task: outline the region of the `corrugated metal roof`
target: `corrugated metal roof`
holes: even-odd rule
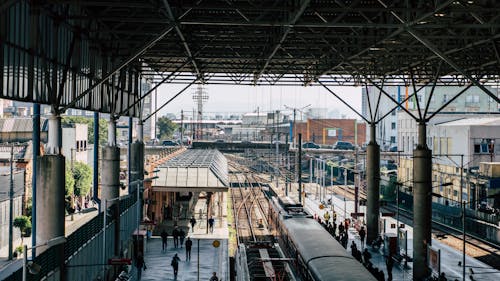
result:
[[[10,180],[10,172],[9,167],[5,167],[8,169],[0,169],[0,201],[9,200]],[[21,196],[24,192],[24,169],[19,171],[14,171],[13,181],[14,183],[14,197]]]
[[[482,126],[480,125],[487,126],[500,126],[500,117],[488,117],[484,118],[469,118],[451,121],[449,122],[444,122],[439,125],[440,126]]]
[[[30,117],[17,117],[13,118],[6,118],[0,119],[0,132],[32,132],[33,130],[33,119]],[[45,118],[41,118],[41,131],[47,131],[47,119]]]
[[[174,188],[203,189],[226,188],[228,185],[228,174],[227,159],[217,150],[187,150],[187,151],[171,159],[159,167],[158,179],[153,180],[153,188]]]

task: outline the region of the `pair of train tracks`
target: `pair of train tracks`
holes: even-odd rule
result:
[[[500,247],[495,244],[475,235],[467,234],[466,235],[467,254],[495,268],[500,270]],[[433,220],[432,230],[435,237],[444,243],[462,252],[463,242],[463,237],[462,230],[452,227],[440,222]],[[399,219],[408,225],[413,225],[413,213],[410,211],[399,207]],[[345,192],[348,194],[347,198],[354,199],[354,191],[351,190],[342,186],[337,186],[335,191]],[[380,208],[393,213],[398,212],[397,207],[389,204]],[[366,198],[366,194],[360,191],[359,196],[360,200]]]

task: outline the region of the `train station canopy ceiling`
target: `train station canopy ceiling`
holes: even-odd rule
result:
[[[140,76],[154,82],[265,85],[363,85],[367,83],[402,84],[429,83],[433,80],[442,85],[464,85],[470,82],[476,85],[497,82],[500,62],[499,44],[500,2],[493,0],[348,0],[227,0],[223,1],[195,0],[120,0],[94,1],[57,0],[5,0],[0,6],[0,50],[4,55],[0,63],[8,66],[2,74],[3,97],[58,105],[65,109],[72,107],[137,116],[140,109],[135,106],[140,97],[137,83],[132,82]],[[30,86],[24,77],[39,78],[27,95],[16,96],[15,91]],[[5,82],[5,72],[24,83],[15,87]],[[112,86],[102,90],[103,85]]]
[[[152,182],[153,191],[199,192],[200,191],[225,191],[228,186],[228,174],[227,159],[217,150],[200,150],[192,149],[184,152],[159,166],[158,178]]]

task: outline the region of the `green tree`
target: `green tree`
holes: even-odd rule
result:
[[[164,139],[171,138],[174,132],[178,129],[178,125],[174,123],[168,118],[164,116],[158,119],[157,124],[157,125],[159,129],[159,139]]]
[[[93,144],[94,136],[94,131],[93,127],[94,123],[94,119],[92,117],[74,116],[64,116],[61,121],[61,124],[64,126],[80,123],[81,124],[88,124],[88,142]],[[105,119],[99,119],[99,145],[105,145],[107,141],[107,134],[108,128],[107,123],[109,122]]]
[[[75,179],[74,180],[73,174],[70,167],[66,165],[65,178],[65,195],[66,197],[71,196],[74,194]]]
[[[89,193],[91,187],[92,179],[92,170],[89,165],[86,164],[81,162],[75,162],[73,166],[73,170],[72,172],[74,180],[74,195],[77,196],[83,196]]]
[[[29,217],[22,215],[23,216],[16,217],[13,222],[13,226],[19,229],[21,233],[21,244],[25,244],[23,242],[23,237],[28,236],[31,234],[31,222]]]

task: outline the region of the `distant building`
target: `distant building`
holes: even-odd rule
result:
[[[313,142],[325,145],[332,145],[338,141],[345,141],[360,145],[366,140],[366,123],[361,123],[355,119],[308,119],[304,122],[298,122],[295,124],[296,134],[302,133],[302,142]]]
[[[500,117],[484,117],[482,118],[463,118],[456,120],[433,123],[428,126],[427,144],[434,154],[433,161],[433,186],[437,187],[434,191],[449,199],[457,202],[475,200],[486,194],[490,195],[500,191],[500,181],[494,184],[484,183],[470,184],[469,176],[473,175],[472,171],[477,171],[482,163],[489,163],[500,162]],[[411,181],[413,177],[413,160],[410,156],[412,148],[407,146],[403,145],[406,157],[402,157],[398,171],[398,175],[402,181]],[[463,190],[460,189],[462,172],[461,168],[462,164],[461,154],[463,157]],[[416,135],[409,142],[412,147],[416,144]],[[406,135],[401,138],[403,142],[408,143]],[[444,183],[452,182],[451,186],[440,186]],[[483,181],[491,181],[482,176]]]
[[[396,108],[396,104],[384,94],[378,101],[380,91],[377,87],[362,88],[362,115],[370,121],[370,114],[374,115],[376,111],[375,121],[385,117],[377,124],[376,133],[377,133],[376,140],[381,145],[382,149],[386,149],[394,145],[398,145],[398,150],[409,149],[413,149],[416,139],[414,135],[405,133],[402,134],[401,130],[408,132],[408,129],[416,132],[416,128],[415,121],[407,116],[408,118],[403,117],[405,124],[401,124],[401,120],[400,113],[407,115],[402,108],[417,112],[417,99],[422,111],[426,110],[424,102],[431,98],[432,87],[425,87],[418,93],[416,97],[408,98],[414,89],[403,86],[392,86],[384,87],[384,91],[388,93],[390,97],[396,101],[401,102],[407,99],[401,107]],[[433,119],[448,120],[452,120],[468,114],[482,115],[500,112],[500,105],[495,102],[480,89],[477,87],[471,87],[459,97],[455,99],[442,110],[443,114],[449,115],[449,117],[443,118],[433,118],[430,122],[438,123]],[[429,104],[428,113],[432,113],[438,110],[445,104],[453,99],[464,87],[454,86],[438,87],[434,89],[431,102]],[[498,94],[498,88],[486,87],[491,91]],[[377,102],[379,105],[379,111],[375,110]],[[367,128],[367,137],[369,141],[369,128]],[[405,135],[405,139],[400,139],[401,135]],[[369,98],[365,95],[368,90]],[[370,108],[369,104],[371,104],[371,114]]]
[[[9,195],[10,189],[10,166],[2,166],[0,169],[0,248],[7,247],[9,242],[9,223],[10,199]],[[19,216],[23,215],[24,205],[23,206],[24,184],[24,170],[15,170],[13,177],[14,188],[13,205],[13,219]],[[13,231],[13,239],[14,243],[20,237],[20,233],[18,229],[14,228]],[[18,244],[13,244],[14,249]]]
[[[28,117],[17,117],[13,118],[6,118],[0,119],[0,142],[21,142],[19,143],[27,142],[32,140],[33,129],[33,125],[32,118]],[[41,140],[46,143],[47,137],[48,123],[46,119],[42,118],[40,122],[41,124]]]
[[[85,124],[73,124],[70,126],[62,128],[62,153],[65,157],[66,161],[71,163],[76,162],[82,162],[86,164],[91,164],[88,160],[88,151],[91,147],[88,143],[88,126]]]

